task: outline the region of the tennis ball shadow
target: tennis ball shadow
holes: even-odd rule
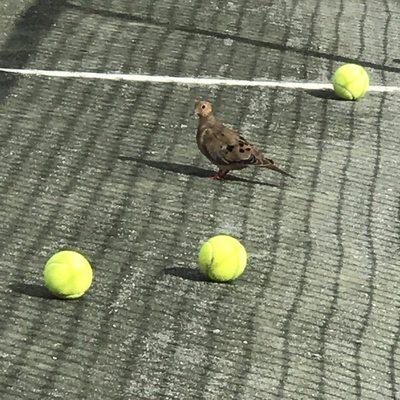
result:
[[[306,90],[307,93],[314,97],[321,98],[329,100],[344,101],[349,101],[340,97],[336,94],[334,90],[328,89],[323,89],[319,90]]]
[[[57,300],[57,298],[50,293],[45,286],[36,284],[15,283],[8,286],[13,292],[32,297]]]
[[[207,282],[208,280],[201,272],[196,269],[184,267],[170,267],[172,268],[167,268],[164,270],[164,274],[182,278],[188,280],[197,281],[201,282],[202,281]]]
[[[228,285],[232,284],[232,281],[223,282],[219,282],[213,281],[209,279],[205,276],[197,269],[190,268],[186,267],[172,267],[170,268],[166,268],[164,271],[165,274],[181,278],[198,282],[206,282],[221,285]]]

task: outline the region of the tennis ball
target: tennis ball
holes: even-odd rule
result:
[[[337,69],[334,74],[332,82],[336,94],[342,98],[348,100],[356,100],[363,97],[367,91],[369,87],[369,78],[367,73],[365,69],[359,65],[353,64],[345,64]]]
[[[44,268],[44,281],[47,288],[56,296],[61,298],[72,299],[80,297],[88,290],[92,282],[93,274],[91,266],[84,256],[74,251],[60,251],[52,256],[47,262]]]
[[[202,273],[212,280],[221,282],[233,280],[240,276],[243,272],[246,266],[247,260],[247,254],[243,245],[235,238],[225,235],[218,235],[213,237],[203,244],[200,250],[198,258],[198,262]]]

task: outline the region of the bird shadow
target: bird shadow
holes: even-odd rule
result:
[[[209,280],[199,271],[198,270],[186,267],[169,267],[171,268],[166,268],[164,271],[165,275],[169,275],[182,278],[188,280],[200,282],[208,282]]]
[[[326,99],[331,100],[342,101],[346,101],[346,100],[341,98],[331,89],[320,89],[318,90],[306,90],[307,93],[314,97]]]
[[[50,293],[47,289],[47,288],[42,285],[35,284],[15,283],[10,285],[9,286],[9,287],[13,292],[32,297],[34,297],[46,299],[53,299],[51,300],[58,299]]]
[[[187,280],[198,282],[204,282],[221,285],[229,285],[233,283],[231,281],[223,282],[216,282],[209,279],[205,276],[197,269],[190,268],[186,267],[171,267],[164,270],[164,274],[181,278]]]
[[[163,161],[159,161],[143,159],[127,156],[120,156],[119,159],[123,161],[132,161],[142,163],[153,168],[160,169],[158,170],[168,171],[181,174],[203,178],[209,178],[216,173],[213,171],[190,165],[174,163]],[[266,182],[262,182],[234,176],[228,176],[223,180],[227,181],[247,183],[266,186],[273,187],[279,187],[279,185],[274,184]]]

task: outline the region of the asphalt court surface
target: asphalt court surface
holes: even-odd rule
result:
[[[398,399],[400,387],[399,312],[400,260],[399,95],[395,93],[370,93],[359,102],[338,101],[330,92],[263,88],[207,87],[25,76],[0,73],[0,399],[245,399]],[[117,1],[5,0],[0,5],[0,68],[11,68],[168,75],[292,81],[328,82],[335,68],[346,61],[364,64],[374,85],[400,85],[399,40],[400,5],[395,1],[294,1]],[[195,97],[212,99],[218,116],[239,131],[297,179],[286,178],[274,172],[251,169],[233,173],[231,178],[219,183],[208,178],[214,169],[195,147],[196,121],[193,111]],[[67,247],[86,254],[95,269],[95,280],[88,294],[78,301],[54,301],[42,287],[42,267],[51,253]],[[232,284],[214,284],[203,279],[196,267],[197,252],[202,241],[219,232],[239,238],[250,254],[244,275]]]

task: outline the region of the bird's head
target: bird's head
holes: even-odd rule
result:
[[[212,106],[210,102],[208,101],[201,101],[197,99],[195,102],[195,110],[196,114],[200,117],[205,117],[209,116],[212,112]]]

